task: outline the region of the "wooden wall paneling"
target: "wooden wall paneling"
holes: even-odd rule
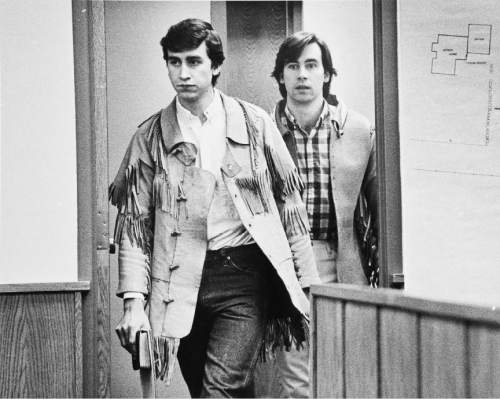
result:
[[[469,397],[467,387],[467,361],[466,350],[467,344],[466,327],[464,322],[432,316],[426,316],[422,315],[420,320],[421,376],[421,396],[426,397]]]
[[[74,331],[73,329],[74,337],[74,347],[75,359],[74,363],[75,371],[74,392],[76,397],[83,397],[83,355],[82,334],[83,330],[82,309],[82,294],[78,291],[74,296],[74,306],[73,321]]]
[[[81,356],[78,338],[75,334],[81,322],[81,315],[75,307],[75,297],[80,296],[79,292],[67,292],[63,293],[40,293],[6,294],[0,295],[0,323],[2,330],[0,337],[0,351],[2,358],[0,365],[0,397],[74,397],[80,395],[79,386],[81,379]]]
[[[274,67],[274,62],[279,46],[286,36],[286,1],[231,1],[227,3],[227,21],[231,21],[227,27],[227,37],[228,43],[227,50],[228,58],[225,63],[225,72],[227,76],[227,93],[260,106],[267,112],[271,112],[280,96],[277,84],[270,75]]]
[[[15,397],[13,396],[26,397],[28,394],[28,387],[26,381],[27,374],[23,372],[24,353],[19,350],[25,346],[20,344],[26,340],[25,335],[25,314],[22,310],[24,302],[22,295],[2,295],[0,298],[0,324],[4,332],[0,336],[0,353],[2,353],[2,362],[0,362],[0,397]]]
[[[398,78],[397,47],[397,0],[373,0],[374,58],[375,80],[375,115],[377,134],[377,171],[379,187],[379,232],[380,286],[389,287],[393,283],[392,276],[402,273],[401,198],[399,128]]]
[[[296,32],[303,30],[303,20],[302,1],[286,1],[286,10],[287,14],[286,19],[287,23],[286,30],[286,35],[288,36]]]
[[[381,307],[387,307],[424,314],[429,314],[445,318],[467,320],[472,322],[492,324],[500,326],[500,308],[493,308],[455,303],[437,301],[417,297],[409,296],[398,290],[380,288],[375,290],[368,287],[337,283],[337,284],[314,285],[311,289],[313,295],[323,296],[335,299],[341,299],[347,302],[359,302]]]
[[[379,339],[380,345],[380,395],[383,397],[419,397],[420,393],[418,389],[419,385],[419,353],[418,318],[417,314],[410,312],[388,308],[380,308],[380,335]]]
[[[224,53],[227,57],[228,46],[227,23],[227,1],[211,1],[210,12],[211,23],[214,28],[219,34],[221,38],[223,46]],[[225,60],[222,69],[221,73],[217,82],[217,88],[226,94],[228,83],[228,73],[227,68],[228,60]]]
[[[322,350],[313,353],[312,372],[312,389],[313,397],[323,398],[334,397],[345,397],[344,342],[345,337],[344,328],[344,304],[340,301],[327,298],[317,298],[315,301],[315,309],[313,317],[313,337],[314,345]]]
[[[379,396],[378,390],[379,382],[378,357],[378,310],[376,306],[354,303],[345,303],[345,397],[375,397]]]
[[[468,335],[469,349],[468,353],[469,357],[470,389],[470,397],[500,397],[500,330],[499,326],[471,324],[468,329]]]

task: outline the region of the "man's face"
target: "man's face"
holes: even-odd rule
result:
[[[191,102],[196,102],[203,98],[203,96],[210,92],[212,85],[211,81],[213,76],[219,73],[219,68],[212,69],[211,62],[208,56],[205,41],[198,48],[179,52],[168,51],[167,66],[170,80],[181,101]]]
[[[284,84],[287,92],[287,100],[291,100],[300,103],[307,103],[312,101],[323,95],[323,84],[330,79],[330,74],[325,71],[322,63],[321,50],[317,43],[311,43],[304,48],[300,56],[296,61],[285,63],[283,73],[279,83]]]

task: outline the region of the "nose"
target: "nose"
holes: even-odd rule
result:
[[[179,79],[186,80],[190,78],[190,76],[189,69],[185,63],[181,63],[179,77],[181,78]]]
[[[304,64],[299,66],[298,77],[299,79],[303,79],[307,78],[307,70]]]

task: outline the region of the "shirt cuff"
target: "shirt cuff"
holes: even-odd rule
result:
[[[123,300],[133,298],[140,299],[144,300],[144,294],[139,292],[127,292],[123,293]]]

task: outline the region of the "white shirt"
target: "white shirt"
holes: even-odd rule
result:
[[[254,242],[252,238],[242,223],[238,213],[223,181],[222,177],[221,168],[226,150],[226,115],[219,90],[214,89],[214,98],[203,114],[203,122],[183,106],[177,96],[176,100],[177,118],[179,127],[185,141],[192,143],[197,146],[198,152],[196,162],[197,166],[212,173],[216,178],[216,184],[214,198],[210,208],[207,224],[208,250],[214,250],[226,247],[234,247]]]

